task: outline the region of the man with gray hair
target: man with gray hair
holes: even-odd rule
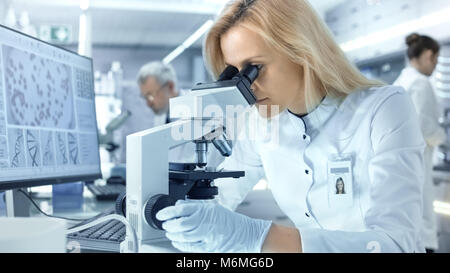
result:
[[[188,91],[177,89],[177,80],[174,68],[169,64],[158,61],[152,61],[142,66],[139,71],[137,77],[137,81],[140,91],[141,97],[145,100],[148,107],[152,109],[155,115],[153,121],[153,127],[164,125],[170,122],[169,105],[169,100],[175,97],[184,95]],[[170,162],[193,162],[195,158],[195,145],[192,143],[187,143],[189,144],[174,148],[169,151],[169,158]]]
[[[154,111],[155,115],[154,126],[162,125],[169,122],[169,99],[180,95],[180,91],[176,89],[177,85],[176,74],[174,69],[170,64],[166,64],[158,61],[153,61],[142,66],[138,74],[137,81],[140,89],[141,95],[145,100],[148,106]]]

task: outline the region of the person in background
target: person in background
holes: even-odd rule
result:
[[[169,100],[180,95],[180,91],[177,88],[177,82],[175,70],[170,64],[165,64],[158,61],[153,61],[142,66],[138,74],[137,80],[140,89],[141,95],[145,100],[148,106],[152,109],[155,114],[154,126],[157,126],[169,123]]]
[[[188,92],[177,88],[177,79],[175,70],[172,65],[164,63],[160,61],[152,61],[142,66],[139,71],[137,77],[137,82],[140,90],[141,98],[144,99],[147,105],[154,113],[154,118],[153,127],[164,125],[170,123],[169,102],[170,99],[186,94]],[[175,148],[169,151],[169,162],[192,162],[194,159],[195,146],[189,144]]]
[[[439,43],[430,37],[413,33],[406,38],[406,42],[408,46],[407,54],[409,60],[409,64],[401,73],[401,74],[394,84],[403,87],[411,97],[418,115],[422,133],[426,142],[426,146],[424,154],[425,174],[423,204],[423,224],[422,235],[424,244],[428,252],[432,252],[438,248],[437,227],[436,216],[433,210],[433,202],[434,198],[432,174],[433,165],[432,158],[434,148],[446,141],[447,137],[443,128],[439,126],[438,119],[440,114],[437,101],[429,78],[432,74],[436,67],[440,49]]]
[[[174,68],[170,65],[166,65],[159,61],[152,61],[142,65],[136,76],[137,90],[132,90],[123,93],[122,102],[122,108],[129,109],[134,113],[121,129],[121,138],[120,163],[126,163],[126,139],[127,135],[131,134],[165,124],[169,122],[169,99],[178,96],[182,91],[177,90],[177,77]]]

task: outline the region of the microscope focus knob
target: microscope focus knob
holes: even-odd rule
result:
[[[115,204],[115,210],[116,214],[126,217],[126,192],[122,192],[117,198]]]
[[[157,212],[169,206],[173,205],[173,203],[168,195],[163,194],[159,194],[153,196],[146,202],[144,210],[144,216],[147,223],[152,227],[156,229],[163,230],[161,221],[157,220],[156,216]]]

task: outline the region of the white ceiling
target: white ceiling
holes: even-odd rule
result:
[[[93,31],[93,43],[105,45],[166,46],[172,47],[180,44],[205,22],[216,15],[227,1],[221,0],[90,0],[90,11],[92,17]],[[14,8],[17,18],[24,10],[29,13],[31,23],[36,26],[53,24],[58,25],[70,25],[73,30],[73,44],[78,41],[78,22],[81,11],[80,6],[80,0],[8,0],[3,2],[3,10],[10,6]],[[322,16],[328,10],[347,0],[309,0]],[[200,46],[202,41],[198,41],[194,46]]]

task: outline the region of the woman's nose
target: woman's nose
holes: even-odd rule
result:
[[[258,93],[260,89],[260,86],[258,82],[258,79],[256,79],[252,85],[251,88],[254,92]]]

